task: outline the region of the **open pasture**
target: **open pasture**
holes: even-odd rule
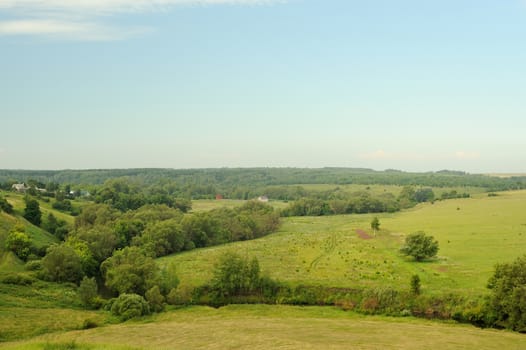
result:
[[[161,265],[173,261],[177,266],[182,288],[197,286],[211,280],[214,263],[222,252],[230,250],[258,258],[263,272],[273,278],[293,284],[322,285],[329,287],[390,286],[397,288],[407,288],[412,274],[420,274],[424,291],[432,293],[454,292],[480,295],[486,291],[485,287],[496,263],[510,261],[526,252],[526,220],[523,214],[526,210],[526,191],[500,193],[495,197],[479,195],[474,198],[449,200],[423,204],[409,210],[392,214],[378,214],[381,224],[381,231],[374,233],[369,227],[374,214],[318,217],[299,217],[285,218],[279,232],[254,241],[240,242],[187,252],[159,259]],[[427,262],[417,263],[399,254],[405,235],[422,229],[435,237],[441,243],[438,258]],[[371,239],[362,238],[359,232],[365,232]]]
[[[224,208],[230,208],[240,207],[248,201],[242,200],[222,199],[220,200],[192,200],[192,211],[194,212],[207,211],[215,209]],[[277,209],[287,207],[288,203],[281,201],[271,201],[267,203]]]
[[[0,344],[1,349],[41,349],[46,345],[52,349],[49,344],[77,344],[73,349],[271,349],[413,349],[475,349],[479,350],[500,348],[510,350],[523,349],[524,335],[504,331],[484,330],[465,325],[458,325],[407,318],[394,318],[370,316],[363,316],[329,307],[303,307],[255,305],[234,305],[216,309],[201,307],[191,307],[170,312],[132,322],[87,330],[64,332],[45,335],[29,341]]]
[[[372,185],[358,184],[341,184],[337,185],[333,184],[303,184],[301,185],[296,185],[302,187],[307,191],[321,192],[334,191],[341,191],[350,194],[364,191],[369,192],[373,195],[380,195],[384,193],[390,193],[396,196],[398,196],[404,187],[403,185],[380,185],[376,184]],[[446,192],[457,191],[457,193],[468,193],[473,195],[485,192],[484,188],[471,186],[469,187],[431,187],[434,193],[436,198],[440,198],[441,194]],[[425,188],[430,186],[421,186]]]

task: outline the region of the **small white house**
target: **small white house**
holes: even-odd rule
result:
[[[267,196],[263,195],[264,196],[260,196],[256,199],[258,199],[258,201],[263,202],[269,202],[269,198]]]
[[[25,187],[27,186],[23,183],[18,183],[20,184],[14,184],[12,185],[12,189],[18,192],[24,192],[28,190],[29,188],[30,187]]]

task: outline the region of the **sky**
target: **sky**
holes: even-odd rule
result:
[[[0,169],[185,168],[248,167],[359,167],[413,171],[461,170],[473,173],[525,173],[526,165],[526,0],[190,0],[0,0]]]

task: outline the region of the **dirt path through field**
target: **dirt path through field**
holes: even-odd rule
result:
[[[374,238],[368,234],[363,230],[361,229],[357,229],[356,232],[361,239],[363,239],[368,240]]]

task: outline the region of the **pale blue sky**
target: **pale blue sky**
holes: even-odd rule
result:
[[[526,0],[356,1],[344,0],[230,0],[77,0],[0,0],[0,168],[48,169],[93,168],[166,167],[172,168],[277,166],[312,167],[337,166],[418,171],[454,169],[476,172],[526,172]]]

